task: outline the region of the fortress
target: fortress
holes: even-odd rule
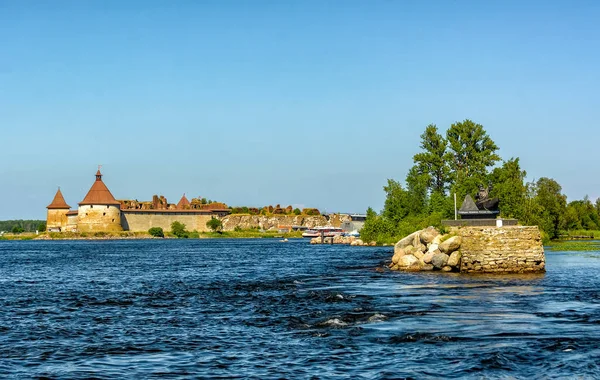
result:
[[[53,200],[47,207],[47,231],[52,232],[106,232],[129,231],[146,231],[152,227],[159,227],[170,231],[172,222],[177,221],[185,224],[187,229],[191,231],[195,230],[200,232],[209,230],[205,223],[214,217],[222,217],[232,212],[224,203],[214,203],[206,204],[197,199],[189,201],[184,194],[178,204],[169,204],[164,196],[154,196],[152,202],[139,202],[135,200],[116,200],[102,180],[102,175],[99,169],[96,174],[96,178],[90,189],[82,201],[78,205],[78,209],[74,210],[67,204],[59,187]]]

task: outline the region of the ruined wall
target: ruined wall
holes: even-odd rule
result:
[[[499,228],[495,227],[463,227],[457,230],[458,235],[462,237],[462,243],[460,247],[462,258],[460,272],[509,272],[516,273],[545,271],[545,257],[540,232],[537,226],[508,226]]]
[[[323,216],[292,216],[280,215],[274,216],[252,215],[237,215],[235,214],[226,216],[221,219],[223,223],[223,230],[227,231],[231,231],[237,226],[243,229],[260,228],[266,230],[272,230],[276,229],[280,226],[305,226],[309,228],[328,225],[327,219]]]
[[[56,228],[60,228],[62,231],[67,225],[67,221],[68,221],[66,213],[70,210],[67,209],[47,209],[47,229],[50,230]]]
[[[115,205],[81,205],[78,210],[77,221],[77,230],[80,232],[105,232],[122,231],[121,222],[121,214],[119,206]]]
[[[153,227],[160,227],[165,231],[171,231],[171,224],[175,221],[185,224],[186,230],[191,231],[205,232],[210,230],[205,224],[211,219],[211,215],[201,214],[170,212],[128,212],[124,209],[121,213],[121,222],[124,230],[135,231],[147,231]]]

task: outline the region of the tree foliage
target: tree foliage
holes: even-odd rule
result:
[[[188,238],[189,234],[189,233],[186,229],[186,225],[177,221],[174,221],[171,225],[171,233],[175,236],[179,238]]]
[[[206,226],[212,230],[213,232],[220,231],[222,228],[223,227],[222,222],[221,220],[213,217],[206,223]]]
[[[468,193],[474,197],[480,185],[492,184],[490,196],[500,198],[501,218],[518,218],[523,225],[538,225],[549,238],[556,238],[565,230],[600,230],[600,198],[593,203],[586,197],[582,200],[573,201],[567,204],[567,199],[557,181],[545,177],[533,182],[525,183],[526,171],[522,169],[519,158],[511,158],[503,162],[497,152],[499,148],[481,125],[468,120],[451,124],[444,137],[433,124],[428,125],[421,136],[420,152],[413,156],[413,166],[408,170],[404,183],[390,178],[383,188],[386,196],[383,209],[379,214],[369,208],[361,235],[366,240],[375,240],[381,242],[390,242],[418,229],[430,225],[439,226],[442,219],[453,217],[454,211],[453,197],[455,192],[460,203]]]

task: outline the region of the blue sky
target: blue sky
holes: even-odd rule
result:
[[[45,218],[45,208],[60,185],[68,203],[75,208],[93,182],[97,164],[103,164],[104,180],[117,198],[149,200],[153,194],[162,194],[175,203],[185,191],[189,198],[200,195],[235,205],[295,204],[335,212],[363,212],[369,205],[381,210],[384,198],[382,187],[388,178],[403,180],[419,147],[419,136],[430,122],[445,131],[451,123],[469,118],[483,125],[499,147],[502,158],[518,156],[530,180],[544,176],[556,179],[570,199],[600,198],[600,169],[598,165],[600,61],[599,1],[427,1],[44,1],[0,1],[0,200],[0,219]]]

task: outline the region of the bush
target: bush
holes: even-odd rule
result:
[[[242,228],[238,225],[239,226],[235,226],[234,231],[237,232],[242,232]]]
[[[160,227],[153,227],[148,230],[148,232],[149,234],[154,237],[159,237],[164,238],[164,232],[162,228]]]
[[[187,238],[189,234],[187,230],[184,228],[186,228],[185,224],[181,223],[177,221],[174,221],[171,225],[171,233],[175,236],[179,238]]]
[[[222,223],[219,219],[212,217],[206,224],[206,226],[212,230],[213,232],[220,231],[222,228]]]
[[[24,232],[25,231],[23,227],[17,226],[13,226],[12,230],[10,231],[14,234],[19,234]]]
[[[301,215],[301,210],[299,208],[295,208],[293,211],[294,214],[297,215]]]
[[[194,230],[195,231],[190,232],[188,236],[189,238],[193,238],[196,239],[200,238],[200,235],[198,231]]]

